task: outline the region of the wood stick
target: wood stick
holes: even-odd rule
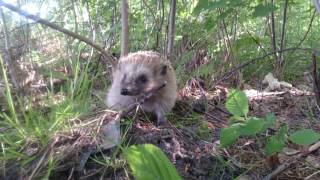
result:
[[[288,168],[293,164],[305,157],[309,154],[316,150],[320,148],[320,141],[318,141],[318,142],[310,146],[306,152],[302,152],[296,156],[291,160],[281,165],[275,170],[271,173],[264,177],[263,180],[269,180],[274,178]]]

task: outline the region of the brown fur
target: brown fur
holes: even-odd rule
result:
[[[155,93],[154,96],[145,101],[142,105],[142,109],[148,112],[152,112],[156,114],[158,119],[158,123],[164,123],[166,120],[164,114],[170,111],[175,103],[177,95],[177,89],[175,73],[169,61],[164,58],[159,54],[151,51],[138,51],[140,52],[132,53],[124,57],[120,58],[118,65],[113,74],[113,82],[107,96],[106,102],[109,107],[116,110],[122,110],[134,103],[137,102],[137,97],[142,94],[161,85],[166,81],[166,86]],[[147,80],[145,83],[136,83],[141,76],[141,75],[145,75]],[[130,89],[130,95],[122,95],[122,90],[127,88]]]

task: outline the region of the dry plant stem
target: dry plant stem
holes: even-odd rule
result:
[[[93,42],[89,39],[59,26],[46,20],[34,15],[28,13],[10,4],[6,3],[1,0],[0,1],[0,6],[3,6],[19,14],[20,15],[24,16],[37,22],[47,26],[58,31],[68,35],[81,41],[93,47],[103,55],[108,61],[112,66],[112,67],[116,67],[116,61],[113,56],[112,56],[106,52],[103,48]]]
[[[307,155],[320,148],[320,141],[318,141],[318,142],[310,146],[306,152],[302,152],[294,157],[293,159],[281,165],[275,170],[271,173],[263,178],[263,180],[269,180],[274,178],[285,170],[293,164],[307,156]]]

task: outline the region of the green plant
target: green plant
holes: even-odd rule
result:
[[[124,150],[124,156],[133,172],[134,177],[138,180],[158,179],[161,180],[177,180],[181,179],[178,174],[175,168],[163,152],[157,147],[151,144],[145,144],[141,145],[134,145]]]
[[[249,117],[247,115],[249,110],[248,105],[248,99],[245,94],[241,91],[237,90],[231,90],[227,98],[226,107],[231,114],[233,115],[230,119],[231,126],[221,129],[220,139],[221,147],[228,147],[234,143],[240,136],[247,137],[254,137],[258,134],[263,132],[275,125],[276,118],[274,114],[268,114],[265,118]],[[281,152],[287,140],[287,136],[288,130],[287,126],[282,125],[275,135],[269,137],[265,146],[265,151],[268,156],[270,156],[278,152]],[[320,134],[310,129],[302,129],[302,130],[295,132],[290,135],[288,139],[294,143],[300,145],[309,145],[316,142],[320,139]]]
[[[275,121],[275,116],[272,114],[268,114],[265,118],[249,117],[247,115],[248,111],[249,113],[248,99],[245,94],[241,91],[235,90],[231,90],[227,97],[226,108],[234,115],[230,119],[230,126],[221,130],[221,134],[220,141],[222,147],[227,147],[231,145],[241,136],[252,136],[257,134],[265,130],[273,125]]]

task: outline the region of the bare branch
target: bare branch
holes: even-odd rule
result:
[[[57,25],[39,17],[28,13],[10,4],[6,3],[1,0],[0,1],[0,6],[3,6],[19,14],[20,15],[24,16],[37,22],[47,26],[58,31],[68,35],[77,39],[93,47],[104,56],[104,58],[110,62],[113,68],[115,67],[117,63],[114,57],[109,54],[101,47],[93,42],[89,39],[73,32],[67,29],[61,27]]]
[[[263,178],[263,180],[270,180],[274,178],[281,173],[291,166],[293,164],[297,162],[307,156],[307,155],[320,148],[320,141],[310,146],[309,147],[305,152],[301,152],[301,153],[293,157],[293,159],[288,161],[281,165],[275,170],[271,173]]]
[[[308,35],[311,29],[312,25],[313,22],[315,17],[316,11],[315,9],[314,11],[311,18],[308,28],[306,32],[301,40],[296,46],[296,47],[300,47],[301,45],[304,41]]]
[[[234,73],[243,68],[251,64],[252,63],[262,60],[267,57],[274,54],[279,52],[280,50],[274,52],[268,53],[260,57],[259,57],[249,60],[246,62],[237,66],[226,73],[220,78],[214,82],[214,85],[218,84],[223,81],[231,77]],[[312,48],[289,48],[287,49],[283,49],[282,52],[291,51],[301,50],[302,51],[307,51],[311,52],[315,50],[311,49]],[[320,52],[314,51],[317,53],[319,53]]]

